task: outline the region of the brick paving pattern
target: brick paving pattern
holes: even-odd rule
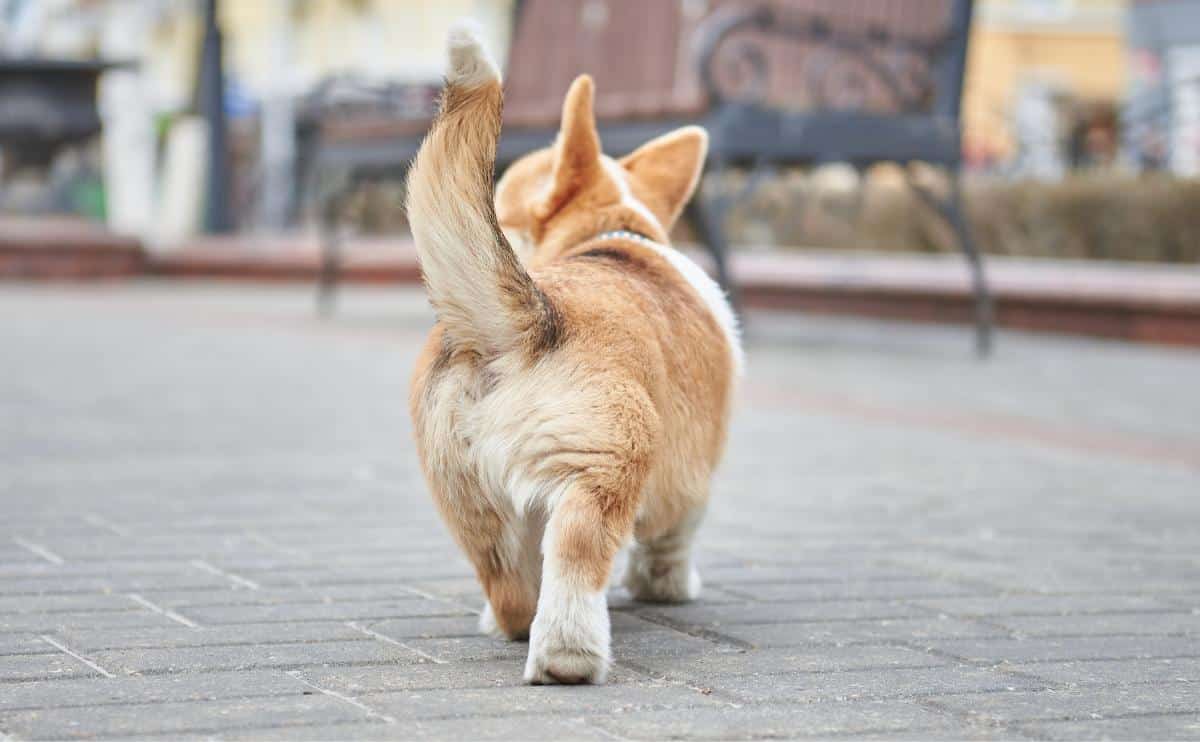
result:
[[[701,546],[704,598],[686,606],[639,606],[612,590],[615,668],[609,685],[592,688],[533,688],[520,685],[524,648],[475,634],[478,588],[427,499],[409,441],[405,404],[407,374],[429,316],[420,292],[352,289],[335,321],[316,320],[307,289],[152,285],[4,289],[0,294],[0,740],[121,737],[224,738],[611,739],[816,737],[1066,739],[1200,737],[1200,353],[1008,334],[992,363],[973,362],[964,331],[763,314],[752,317],[749,376]]]

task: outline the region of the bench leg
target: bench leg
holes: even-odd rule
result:
[[[339,228],[339,219],[344,198],[349,186],[339,185],[326,192],[321,199],[318,207],[320,255],[317,298],[317,309],[319,316],[330,317],[335,309],[337,287],[341,271],[341,236]]]
[[[724,211],[720,207],[707,201],[698,193],[688,204],[685,210],[685,217],[706,247],[714,262],[718,282],[736,306],[736,288],[733,283],[728,264],[728,245],[724,232]]]
[[[940,198],[915,180],[909,170],[908,181],[910,186],[951,228],[958,246],[967,262],[971,278],[974,300],[975,342],[977,355],[984,359],[991,354],[993,342],[994,311],[983,263],[983,259],[974,241],[963,207],[961,180],[957,172],[950,173],[950,192],[948,198]]]

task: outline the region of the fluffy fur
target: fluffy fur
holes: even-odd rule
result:
[[[654,140],[620,161],[603,156],[592,110],[593,84],[586,75],[576,80],[565,99],[561,131],[555,145],[514,163],[493,193],[492,175],[503,99],[498,72],[470,31],[459,30],[449,39],[449,70],[441,109],[410,172],[407,210],[437,321],[414,371],[410,397],[417,447],[434,500],[455,538],[472,561],[488,601],[480,621],[481,631],[531,642],[524,676],[529,683],[602,683],[611,660],[606,591],[615,554],[632,537],[635,542],[624,584],[640,600],[676,602],[696,598],[701,583],[692,563],[692,541],[708,500],[710,477],[723,448],[734,380],[742,365],[736,325],[722,293],[702,271],[667,244],[667,233],[696,187],[708,143],[704,130],[690,126]],[[601,235],[627,229],[648,239]]]

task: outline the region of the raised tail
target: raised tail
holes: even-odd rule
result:
[[[431,301],[448,339],[454,346],[490,355],[526,345],[532,352],[558,341],[559,324],[553,309],[519,261],[498,225],[494,204],[494,166],[500,130],[503,95],[498,70],[470,28],[453,29],[448,38],[449,65],[440,109],[408,174],[407,213]]]

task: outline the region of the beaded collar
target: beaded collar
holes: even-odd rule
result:
[[[630,230],[623,229],[607,231],[599,234],[587,240],[588,243],[597,241],[619,239],[629,240],[643,244],[654,246],[660,243],[646,235]]]

